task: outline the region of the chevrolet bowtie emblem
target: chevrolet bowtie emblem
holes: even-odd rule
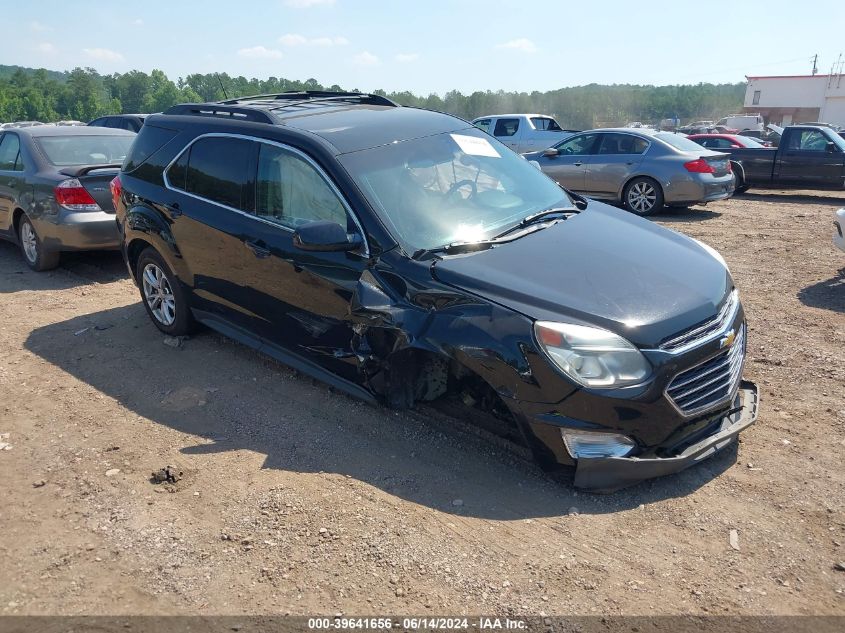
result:
[[[720,349],[728,347],[732,345],[736,337],[736,334],[734,330],[730,330],[725,336],[720,339]]]

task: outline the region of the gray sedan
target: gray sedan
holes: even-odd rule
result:
[[[61,251],[115,249],[120,245],[110,186],[136,135],[127,131],[84,126],[42,126],[3,130],[0,134],[0,238],[18,243],[25,261],[34,270],[41,271],[57,267]]]
[[[568,189],[595,198],[620,203],[631,212],[644,216],[658,212],[665,205],[682,207],[727,198],[733,194],[735,182],[728,155],[708,150],[678,134],[637,129],[620,128],[593,130],[577,134],[541,152],[525,154],[526,159],[539,162],[542,171]]]

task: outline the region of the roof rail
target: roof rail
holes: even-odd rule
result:
[[[173,106],[165,111],[164,114],[171,115],[206,116],[224,117],[241,120],[265,123],[276,123],[276,120],[268,113],[256,108],[240,107],[222,104],[212,103],[205,103],[203,104],[181,104]]]
[[[221,105],[234,105],[261,102],[268,103],[290,101],[348,101],[352,100],[372,105],[378,105],[398,107],[398,104],[384,96],[368,93],[329,91],[289,91],[287,92],[246,96],[215,102]]]

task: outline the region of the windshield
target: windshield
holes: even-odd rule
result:
[[[685,137],[678,134],[665,132],[663,133],[654,134],[655,138],[659,139],[675,148],[685,152],[689,152],[700,153],[702,148],[699,144]]]
[[[122,163],[134,139],[134,135],[109,135],[97,136],[81,135],[79,136],[44,136],[36,138],[35,142],[52,165],[58,166],[116,164]]]
[[[526,160],[479,130],[470,128],[457,132],[439,134],[342,155],[339,159],[367,197],[389,229],[408,252],[439,247],[456,242],[469,242],[488,239],[517,224],[528,215],[554,207],[572,207],[572,201],[560,187]]]
[[[827,140],[832,141],[838,148],[839,146],[840,151],[845,152],[845,140],[839,134],[831,133]]]

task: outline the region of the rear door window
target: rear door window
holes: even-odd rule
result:
[[[191,146],[185,176],[185,191],[214,202],[239,210],[248,210],[250,196],[247,188],[251,182],[250,170],[253,142],[242,139],[223,137],[208,137],[199,139]],[[168,180],[172,172],[168,169]]]
[[[505,118],[503,119],[498,119],[495,126],[494,132],[494,136],[499,137],[510,137],[515,135],[519,128],[519,119],[513,118]]]
[[[606,133],[601,135],[601,143],[599,147],[598,154],[620,154],[625,155],[640,154],[644,153],[648,146],[647,141],[633,135],[625,134]]]

